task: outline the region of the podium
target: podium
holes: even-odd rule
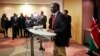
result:
[[[48,38],[49,37],[53,37],[57,35],[54,33],[48,32],[47,30],[40,27],[35,27],[37,28],[28,28],[28,31],[35,35],[37,35],[41,36],[40,43],[40,50],[44,50],[42,46],[42,37]],[[33,38],[35,37],[31,37],[31,56],[34,56],[34,45],[33,42],[34,44]]]

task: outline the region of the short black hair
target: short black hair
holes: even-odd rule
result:
[[[63,10],[67,13],[68,13],[68,10]]]
[[[60,5],[57,3],[53,3],[55,7],[56,5],[57,9],[60,9]]]

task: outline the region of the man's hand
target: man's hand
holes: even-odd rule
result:
[[[46,31],[54,33],[54,30],[48,30]]]
[[[100,29],[99,32],[100,34]]]
[[[100,29],[98,27],[97,29],[99,32],[100,34]]]

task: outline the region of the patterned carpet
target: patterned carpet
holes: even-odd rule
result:
[[[13,40],[10,38],[0,38],[0,56],[30,56],[30,38],[27,38],[27,41],[26,38],[18,38],[14,40]],[[66,52],[67,56],[89,56],[85,53],[87,52],[87,48],[83,47],[84,46],[79,45],[73,41],[71,39],[70,44],[70,46],[68,47],[66,47]],[[44,49],[45,47],[45,52],[43,52],[44,54],[42,55],[47,56],[53,56],[53,42],[49,41],[44,41],[43,44]],[[35,52],[35,54],[34,52],[35,56],[41,56],[41,54],[39,53],[42,53],[38,50],[39,48],[39,43],[35,37],[34,42],[34,46],[35,50],[34,48]]]
[[[13,40],[11,38],[7,38],[3,39],[4,38],[0,39],[0,49],[3,48],[1,49],[6,48],[11,48],[19,46],[25,43],[25,39],[19,39],[15,40],[17,39]]]
[[[71,40],[70,45],[69,47],[66,47],[66,52],[67,56],[89,56],[86,54],[87,50],[85,47],[79,45],[72,41]],[[46,55],[47,56],[52,56],[53,52],[52,54],[53,46],[53,42],[49,42],[51,41],[47,42],[46,42],[44,46],[46,49],[46,53],[45,51]],[[50,54],[49,55],[49,53],[50,53]]]

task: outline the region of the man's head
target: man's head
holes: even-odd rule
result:
[[[16,12],[15,14],[14,12],[14,16],[17,16]]]
[[[60,10],[60,5],[57,3],[52,3],[51,6],[51,12],[54,13]]]
[[[41,11],[41,15],[44,15],[44,13],[45,12]]]
[[[68,10],[64,10],[64,15],[68,15]]]
[[[32,17],[35,15],[31,14],[31,18]]]
[[[5,12],[2,17],[6,17],[6,16]]]
[[[20,16],[23,16],[23,13],[20,13]]]

